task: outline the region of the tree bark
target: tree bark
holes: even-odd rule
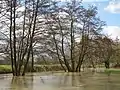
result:
[[[18,72],[17,71],[17,66],[16,53],[16,0],[13,0],[13,8],[14,6],[13,11],[13,19],[14,17],[13,22],[13,42],[14,54],[14,62],[15,72],[16,77]]]
[[[71,39],[71,50],[70,48],[71,54],[71,60],[72,72],[75,72],[75,62],[73,58],[73,54],[74,46],[73,48],[74,40],[73,33],[74,35],[73,30],[73,19],[71,18],[72,19],[71,24],[71,35],[70,33]]]
[[[10,49],[11,53],[10,51],[11,60],[11,64],[13,76],[15,75],[14,66],[13,51],[13,50],[12,47],[13,49],[12,44],[12,24],[13,26],[12,22],[12,18],[13,12],[12,14],[12,9],[13,3],[12,5],[13,2],[11,0],[10,13]]]
[[[34,72],[34,56],[33,47],[32,45],[31,57],[32,55],[31,67],[31,71]]]

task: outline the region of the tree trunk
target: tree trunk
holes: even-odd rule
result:
[[[106,59],[105,64],[106,69],[109,69],[110,68],[110,64],[108,59],[107,61]]]
[[[71,39],[71,51],[70,49],[71,53],[71,60],[72,72],[75,72],[75,62],[73,58],[73,52],[74,48],[73,43],[74,45],[74,39],[73,34],[74,36],[73,29],[73,19],[71,18],[72,19],[71,24],[71,35],[70,33]]]
[[[70,72],[72,71],[70,66],[66,58],[64,50],[64,39],[63,30],[59,19],[58,18],[58,22],[60,29],[60,30],[62,37],[61,43],[62,45],[62,54],[65,65],[69,73]]]
[[[14,16],[13,23],[13,42],[14,54],[14,61],[15,73],[16,77],[18,72],[17,70],[17,66],[16,53],[16,0],[13,0],[13,6],[14,6],[13,10],[14,8],[13,13],[13,18]]]
[[[10,14],[10,47],[11,53],[10,51],[11,60],[11,64],[13,76],[15,76],[14,65],[13,55],[13,51],[12,47],[13,49],[12,44],[12,5],[13,7],[12,2],[11,0]]]
[[[61,66],[66,73],[66,70],[62,63],[62,61],[59,55],[58,46],[56,41],[55,34],[53,34],[53,39],[55,44],[57,56]]]
[[[31,55],[32,53],[31,57],[32,55],[31,67],[31,71],[34,72],[34,57],[33,52],[34,54],[33,50],[33,46],[32,48]]]

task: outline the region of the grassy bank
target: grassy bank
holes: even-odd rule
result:
[[[120,75],[120,69],[116,68],[118,69],[114,68],[109,68],[111,69],[105,69],[105,73],[116,73],[114,74],[119,73]]]
[[[55,64],[55,65],[36,65],[34,66],[34,72],[46,72],[46,71],[62,71],[63,70],[62,67],[59,64]],[[4,73],[11,73],[12,72],[11,65],[0,65],[0,74],[4,74]],[[103,73],[120,73],[120,69],[116,69],[116,68],[104,69],[102,68],[102,71],[101,68],[100,69]],[[32,70],[30,69],[31,67],[28,67],[27,72],[30,72]],[[98,69],[99,69],[99,68]],[[98,71],[99,71],[99,70]]]
[[[11,73],[12,71],[11,66],[9,65],[0,65],[0,74],[5,73]]]
[[[63,70],[60,65],[35,65],[34,68],[34,72],[38,72],[51,71],[59,71]],[[12,72],[11,65],[0,65],[0,74],[9,73],[11,73]],[[30,72],[31,71],[30,67],[28,67],[27,72]]]

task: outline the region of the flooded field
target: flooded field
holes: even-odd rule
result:
[[[1,74],[0,77],[0,90],[120,90],[120,74],[113,74],[109,75],[102,73],[80,73],[82,74],[76,73],[66,73],[60,72],[52,73],[48,72],[50,73],[37,73],[29,74],[24,77],[12,77],[12,75],[8,74]]]

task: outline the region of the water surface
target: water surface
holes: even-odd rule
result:
[[[94,73],[90,72],[86,73],[66,73],[60,72],[52,73],[48,72],[50,73],[37,73],[29,74],[23,77],[12,77],[12,75],[8,74],[1,74],[0,77],[0,90],[120,90],[120,74],[113,74],[109,75],[101,73]]]

